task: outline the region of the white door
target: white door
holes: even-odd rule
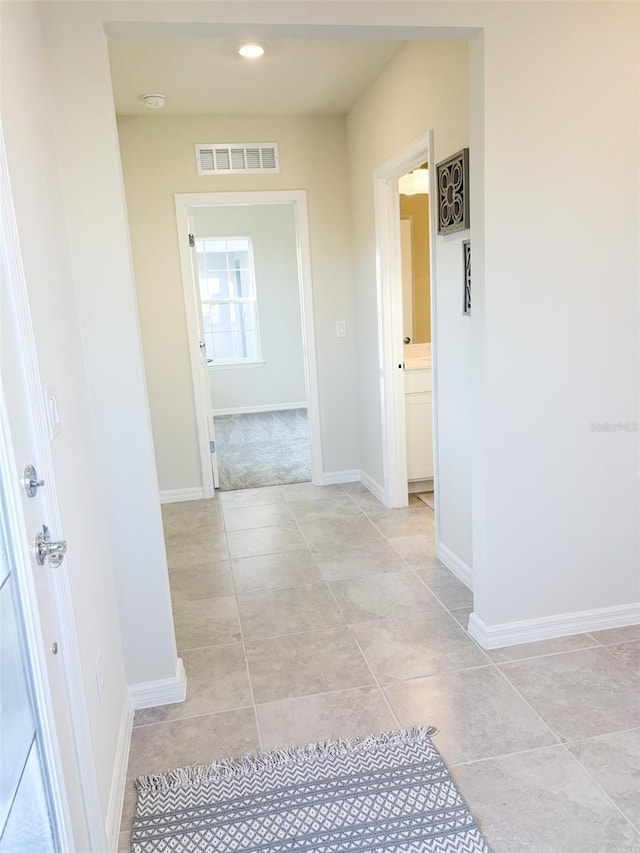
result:
[[[15,241],[15,230],[3,153],[0,149],[0,178],[5,202],[0,223],[0,610],[1,662],[0,681],[0,853],[91,849],[84,794],[95,781],[88,778],[81,783],[68,689],[70,672],[77,664],[77,648],[72,647],[68,626],[61,630],[61,607],[70,599],[65,588],[66,562],[45,555],[41,565],[36,557],[36,535],[49,533],[52,548],[62,538],[55,492],[33,338]],[[34,481],[44,474],[45,482],[27,489],[23,478],[27,465],[35,465]]]
[[[219,478],[217,449],[215,437],[215,425],[214,421],[209,369],[209,362],[206,345],[202,308],[200,285],[200,276],[197,252],[195,245],[195,241],[192,237],[193,230],[192,227],[189,240],[193,278],[197,311],[198,331],[198,343],[200,354],[201,381],[204,392],[206,420],[214,488],[219,488]]]

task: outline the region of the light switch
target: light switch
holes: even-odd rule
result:
[[[336,337],[346,337],[347,332],[346,325],[346,321],[342,320],[338,320],[336,323]]]

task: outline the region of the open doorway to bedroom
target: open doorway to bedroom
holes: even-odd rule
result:
[[[265,193],[177,195],[176,204],[179,231],[189,236],[181,241],[185,303],[190,333],[190,350],[205,489],[227,491],[308,482],[314,479],[314,458],[320,471],[316,436],[317,404],[313,348],[305,318],[312,315],[309,276],[305,269],[306,215],[304,193]]]

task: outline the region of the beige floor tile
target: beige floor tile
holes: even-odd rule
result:
[[[351,548],[360,545],[384,540],[373,524],[362,514],[340,518],[331,518],[312,521],[300,520],[300,527],[312,551],[324,551],[331,549]]]
[[[640,832],[640,729],[635,729],[630,731],[607,735],[570,744],[568,748],[588,772],[634,825]]]
[[[489,658],[497,663],[513,661],[550,654],[559,653],[591,647],[597,644],[589,634],[580,634],[567,637],[557,638],[522,644],[486,651]]]
[[[133,730],[127,777],[135,778],[141,775],[161,773],[174,768],[195,764],[207,764],[225,757],[239,756],[259,750],[259,744],[254,709],[246,708],[182,720],[138,727]]]
[[[385,573],[394,573],[406,570],[406,564],[386,540],[380,538],[371,541],[344,548],[332,548],[314,551],[314,557],[322,574],[327,581],[344,580]]]
[[[334,628],[328,630],[246,642],[251,677],[256,703],[262,703],[309,694],[322,693],[369,685],[375,682],[348,628]]]
[[[221,507],[218,501],[201,501],[167,505],[169,507],[178,507],[177,511],[169,512],[163,511],[163,525],[166,539],[186,534],[194,535],[208,532],[210,533],[223,531]]]
[[[467,631],[470,616],[473,611],[473,607],[465,607],[461,608],[451,608],[451,614],[466,632]]]
[[[223,511],[228,509],[240,507],[245,507],[284,502],[284,496],[279,485],[266,487],[222,492],[220,494],[220,501]]]
[[[520,662],[503,664],[500,669],[561,739],[574,740],[640,726],[640,679],[635,679],[628,666],[614,657],[606,648],[596,647],[590,649],[547,656]]]
[[[285,525],[293,521],[294,516],[290,507],[285,503],[275,503],[248,507],[229,508],[224,510],[224,524],[227,531],[233,531],[264,527]]]
[[[590,632],[594,639],[603,644],[609,644],[626,642],[634,640],[640,640],[640,624],[617,628],[607,629],[595,632]]]
[[[178,650],[182,651],[207,646],[240,642],[240,627],[235,596],[225,596],[215,598],[181,602],[174,606],[174,620]]]
[[[295,501],[320,498],[332,499],[345,494],[343,487],[339,484],[334,484],[323,486],[317,486],[311,483],[298,483],[285,485],[281,487],[284,496],[287,501]]]
[[[418,575],[447,609],[454,609],[473,606],[473,595],[470,589],[456,577],[450,570],[443,566],[434,566],[429,568],[415,571]]]
[[[330,586],[345,617],[350,624],[378,619],[417,618],[434,611],[443,611],[442,607],[413,573],[406,571],[341,581],[331,581]]]
[[[319,630],[344,624],[345,621],[326,583],[323,581],[315,584],[276,590],[268,590],[238,596],[238,604],[243,633],[246,640]]]
[[[228,561],[190,566],[191,567],[177,569],[169,571],[169,580],[173,605],[186,601],[234,594],[234,588],[230,565]]]
[[[277,554],[262,555],[232,560],[232,569],[238,594],[268,589],[274,589],[305,585],[322,580],[322,576],[307,547],[298,550]]]
[[[516,755],[511,755],[453,768],[453,776],[478,822],[493,853],[615,853],[637,852],[639,839],[632,828],[612,805],[601,791],[562,746]]]
[[[197,716],[250,706],[252,702],[252,698],[243,646],[239,644],[223,645],[181,652],[187,678],[187,693],[185,702],[136,711],[134,725],[144,725]]]
[[[475,669],[401,682],[384,688],[402,725],[435,725],[439,730],[435,744],[447,762],[457,763],[549,745],[557,742],[547,728],[493,666]]]
[[[640,641],[634,641],[618,644],[608,645],[607,650],[617,658],[627,665],[638,675],[640,675]],[[640,702],[640,694],[639,699]]]
[[[297,550],[304,547],[306,543],[294,523],[288,525],[273,526],[239,531],[233,531],[228,533],[229,550],[232,558],[238,558]]]
[[[392,538],[420,535],[433,535],[435,530],[435,524],[433,512],[426,508],[418,507],[392,510],[386,509],[368,511],[368,516],[385,537]]]
[[[258,723],[264,749],[283,748],[336,739],[349,739],[378,733],[396,728],[396,723],[379,687],[366,687],[327,694],[290,699],[257,706]]]
[[[219,513],[220,503],[217,497],[210,499],[204,499],[192,501],[170,503],[161,505],[161,510],[163,522],[170,522],[191,523],[200,519],[213,518]]]
[[[125,787],[123,805],[120,829],[121,832],[128,832],[131,830],[136,810],[137,796],[134,780],[128,776],[125,782]]]
[[[355,481],[353,482],[345,483],[341,484],[342,489],[349,494],[355,494],[370,493],[369,489],[360,481]]]
[[[363,491],[353,491],[349,492],[351,498],[356,505],[364,511],[384,509],[384,504],[370,492],[363,487]]]
[[[303,500],[290,501],[289,506],[300,523],[344,518],[349,516],[354,517],[363,517],[362,511],[353,501],[350,496],[345,494],[329,497],[310,498]]]
[[[185,568],[211,561],[216,562],[227,560],[229,556],[226,539],[224,533],[212,533],[203,537],[199,537],[195,540],[191,537],[178,541],[171,541],[166,544],[167,560],[169,569]]]
[[[354,625],[353,630],[364,655],[379,681],[389,682],[486,665],[487,658],[454,620],[445,612],[431,611],[422,619],[409,619],[376,621]]]
[[[435,554],[435,539],[433,535],[423,534],[417,535],[393,538],[388,539],[390,543],[401,557],[414,569],[420,569],[439,564]]]

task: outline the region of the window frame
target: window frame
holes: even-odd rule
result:
[[[206,346],[206,337],[204,333],[204,320],[202,310],[203,304],[214,305],[235,305],[252,304],[254,317],[256,348],[255,346],[256,356],[251,358],[217,359],[208,361],[208,369],[213,370],[236,368],[259,367],[264,365],[260,332],[259,311],[259,305],[253,246],[253,241],[250,235],[230,236],[195,236],[196,261],[199,257],[198,245],[211,241],[224,242],[227,259],[229,254],[228,243],[235,241],[246,241],[248,245],[250,284],[252,297],[238,297],[203,300],[200,291],[200,273],[197,269],[200,320],[202,324],[203,336]],[[227,274],[233,271],[228,266],[224,269]]]

